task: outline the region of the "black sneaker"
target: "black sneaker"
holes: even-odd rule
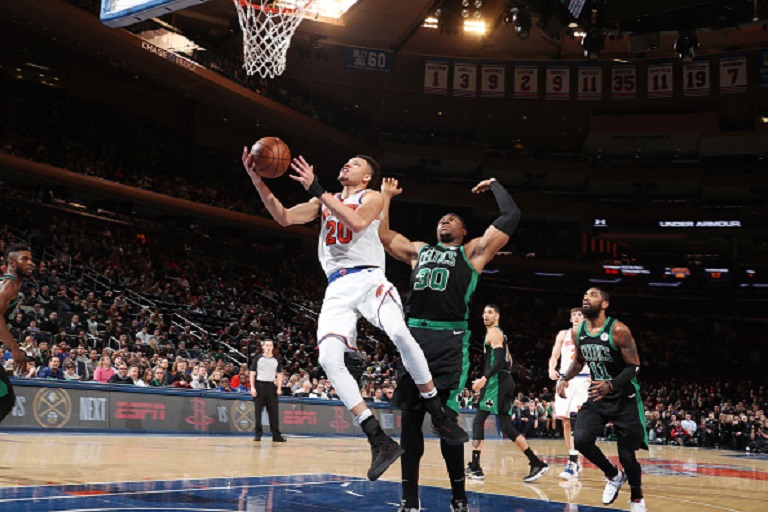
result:
[[[467,477],[473,480],[477,480],[480,481],[484,480],[484,473],[481,467],[477,466],[479,467],[474,468],[476,467],[471,468],[471,470],[467,475]]]
[[[367,474],[368,480],[375,481],[405,452],[396,442],[386,435],[385,437],[371,441],[372,462]]]
[[[533,482],[544,476],[549,470],[549,465],[543,462],[538,463],[540,464],[531,464],[529,473],[523,480],[527,483]]]
[[[287,442],[287,438],[281,436],[279,437],[273,438],[273,442],[280,443],[282,443]]]
[[[459,426],[457,422],[446,414],[441,414],[432,416],[432,425],[434,433],[448,444],[451,445],[460,445],[469,441],[469,435]]]
[[[254,441],[257,442],[261,441],[261,436],[254,436]]]
[[[469,512],[468,503],[465,497],[464,499],[452,499],[450,505],[450,512]]]

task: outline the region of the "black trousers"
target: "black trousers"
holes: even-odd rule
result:
[[[257,397],[254,398],[255,406],[255,437],[261,437],[263,432],[261,417],[261,411],[266,406],[270,424],[270,428],[273,438],[277,438],[281,437],[281,433],[279,429],[278,406],[277,388],[273,382],[256,381],[256,385]]]

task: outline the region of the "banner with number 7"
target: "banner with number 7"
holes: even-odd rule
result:
[[[720,62],[720,71],[719,76],[721,93],[737,93],[746,92],[747,88],[747,62],[746,55],[742,54],[721,55]]]

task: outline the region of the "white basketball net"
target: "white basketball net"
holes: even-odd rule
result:
[[[248,75],[258,74],[263,78],[273,78],[283,73],[285,69],[286,58],[291,39],[302,20],[302,16],[314,0],[233,0],[238,12],[239,21],[243,31],[244,61],[244,66]]]

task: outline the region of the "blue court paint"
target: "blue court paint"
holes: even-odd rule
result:
[[[139,511],[256,512],[331,512],[342,511],[395,512],[399,501],[401,487],[398,483],[382,481],[372,482],[363,479],[326,474],[303,475],[130,482],[98,483],[79,485],[24,486],[0,489],[0,509],[4,512],[38,511],[75,512]],[[468,492],[469,508],[474,512],[563,512],[566,504],[507,496]],[[421,492],[423,512],[447,511],[451,492],[446,489],[423,486]],[[620,509],[583,506],[569,509],[574,512],[616,511]]]

